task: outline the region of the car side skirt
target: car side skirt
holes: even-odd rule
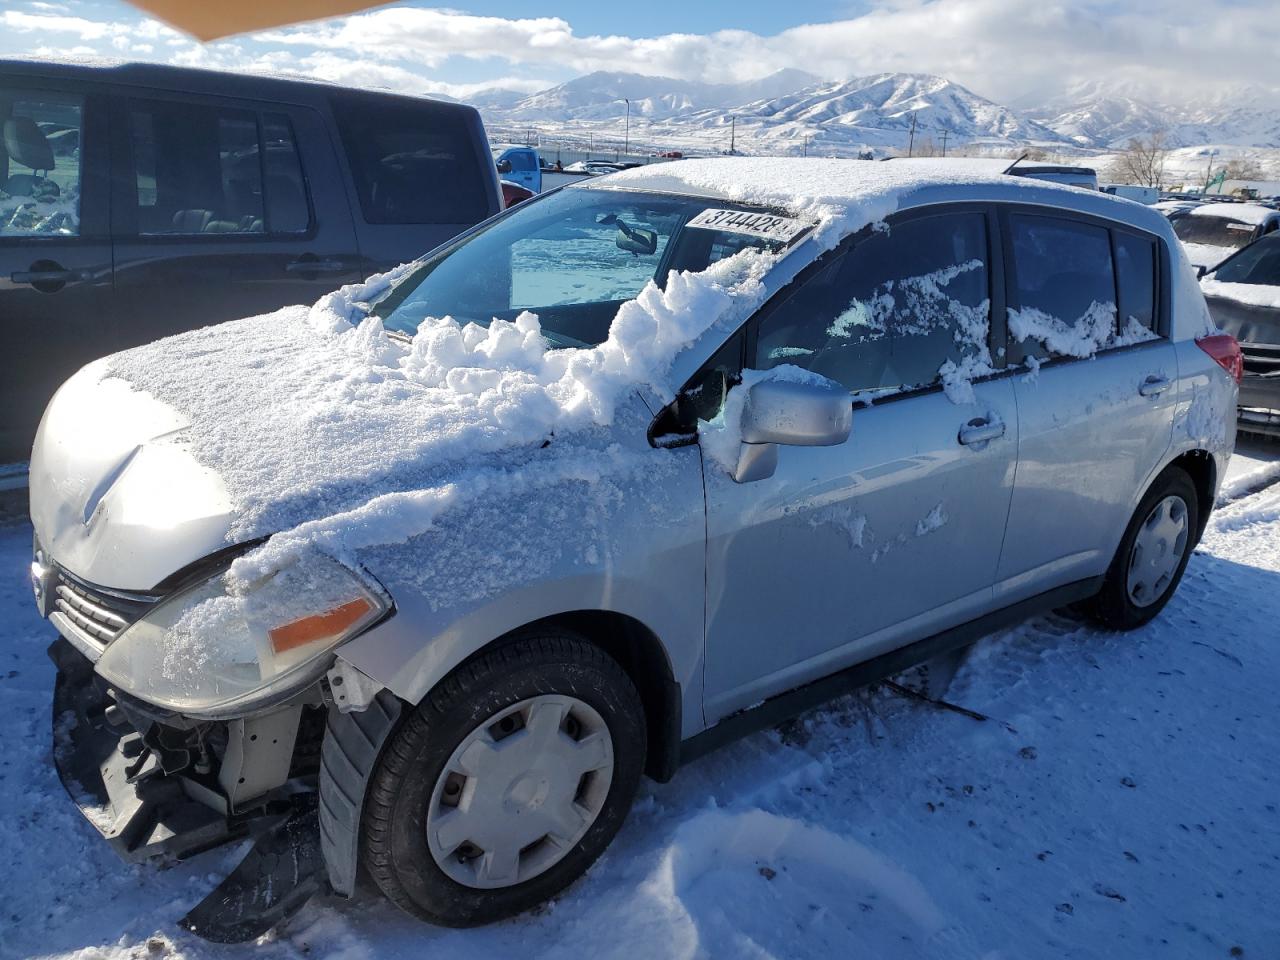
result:
[[[680,765],[687,764],[728,743],[783,722],[846,693],[879,681],[932,658],[971,644],[982,637],[1041,613],[1092,597],[1100,591],[1104,578],[1099,576],[1073,582],[1040,594],[863,662],[769,699],[758,705],[728,716],[712,727],[682,742],[679,752]]]

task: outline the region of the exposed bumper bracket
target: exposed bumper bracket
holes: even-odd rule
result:
[[[180,776],[164,775],[157,761],[95,680],[92,665],[63,638],[48,649],[57,670],[53,708],[54,758],[62,783],[85,817],[126,861],[139,862],[154,858],[181,859],[229,842],[255,837],[254,844],[240,864],[199,904],[179,922],[182,926],[207,940],[230,943],[254,939],[301,908],[326,882],[317,814],[317,793],[302,793],[277,801],[244,818],[230,817],[190,797]]]

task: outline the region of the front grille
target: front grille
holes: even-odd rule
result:
[[[76,580],[59,569],[54,588],[54,611],[63,615],[73,626],[98,644],[104,647],[116,638],[122,630],[143,616],[156,599],[144,595],[124,593],[96,588]]]
[[[1258,375],[1280,374],[1280,345],[1261,344],[1242,342],[1241,347],[1243,355],[1244,370],[1247,374]]]

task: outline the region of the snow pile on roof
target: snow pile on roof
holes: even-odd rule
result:
[[[1280,211],[1258,204],[1225,202],[1227,203],[1209,203],[1194,207],[1189,212],[1189,216],[1204,217],[1216,217],[1228,219],[1243,223],[1258,225],[1280,216]]]
[[[602,182],[577,184],[573,189],[648,189],[783,208],[798,216],[814,219],[820,226],[814,235],[824,247],[834,246],[842,237],[891,214],[911,192],[940,184],[966,184],[997,183],[1032,188],[1069,189],[1044,182],[1004,176],[990,164],[938,163],[912,159],[878,162],[817,158],[757,158],[729,157],[687,160],[643,166],[613,174]]]
[[[1228,282],[1222,282],[1210,277],[1200,279],[1201,290],[1207,296],[1220,297],[1242,303],[1275,309],[1280,309],[1280,286],[1263,284]]]

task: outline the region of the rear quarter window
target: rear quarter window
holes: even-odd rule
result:
[[[336,100],[333,105],[341,139],[350,165],[364,220],[373,224],[473,224],[485,218],[490,213],[485,178],[490,169],[479,158],[489,158],[487,147],[478,154],[465,114],[425,101],[418,103],[374,97],[362,98],[353,97]]]

